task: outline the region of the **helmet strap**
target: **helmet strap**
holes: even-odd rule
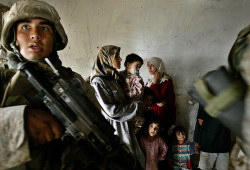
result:
[[[18,49],[18,48],[15,43],[15,41],[11,42],[13,43],[10,43],[11,48],[13,49],[13,53],[18,57],[20,61],[23,61],[24,59],[19,50]]]
[[[14,27],[12,28],[13,32],[13,40],[10,44],[10,46],[12,49],[14,54],[18,57],[20,61],[23,61],[24,59],[21,54],[19,50],[17,45],[16,44],[16,39],[17,41],[16,34],[16,27]]]

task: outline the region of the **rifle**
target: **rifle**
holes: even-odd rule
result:
[[[23,72],[27,75],[27,79],[38,92],[39,99],[45,104],[50,111],[59,121],[65,128],[65,133],[62,138],[62,140],[68,140],[68,138],[73,138],[75,142],[80,149],[80,154],[83,155],[82,161],[78,167],[73,169],[106,169],[110,170],[119,169],[134,169],[138,170],[142,169],[139,163],[124,144],[121,144],[118,136],[114,135],[114,129],[95,106],[84,93],[81,82],[78,78],[73,78],[69,81],[65,81],[47,58],[45,60],[55,73],[50,77],[45,76],[42,71],[38,72],[35,68],[37,65],[22,58],[21,53],[11,53],[8,57],[13,61],[17,62],[17,69]],[[70,167],[65,166],[64,169],[68,169]]]

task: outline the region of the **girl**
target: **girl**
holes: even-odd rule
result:
[[[158,170],[158,161],[161,161],[165,159],[165,156],[167,152],[167,148],[168,148],[166,144],[162,138],[158,136],[158,135],[160,128],[160,122],[158,118],[159,117],[154,117],[149,122],[148,131],[146,136],[140,138],[140,143],[142,148],[145,153],[146,157],[146,170]]]
[[[191,167],[191,163],[190,156],[195,153],[194,148],[194,143],[193,143],[186,141],[186,134],[185,129],[181,126],[176,126],[173,130],[173,137],[174,139],[172,148],[170,151],[170,163],[173,167],[174,170],[188,170],[192,169]]]

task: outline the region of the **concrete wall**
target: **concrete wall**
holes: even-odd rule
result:
[[[58,11],[62,19],[62,23],[64,26],[69,38],[69,43],[65,50],[59,53],[64,65],[72,67],[74,71],[79,72],[85,78],[90,75],[91,69],[99,48],[104,45],[112,44],[117,45],[122,47],[121,56],[124,62],[126,55],[133,52],[139,54],[145,60],[145,64],[142,68],[141,73],[145,81],[148,75],[146,68],[146,60],[152,56],[157,56],[162,58],[165,63],[168,72],[173,78],[175,87],[177,102],[177,123],[188,128],[191,137],[197,110],[197,104],[188,96],[187,92],[191,87],[194,82],[207,72],[221,65],[227,65],[227,56],[238,32],[249,24],[250,8],[250,0],[142,0],[75,0],[71,1],[65,0],[43,0],[54,6]],[[0,4],[11,5],[15,0],[0,0]]]

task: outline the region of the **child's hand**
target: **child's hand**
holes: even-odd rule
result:
[[[134,73],[135,75],[139,75],[140,74],[139,69],[136,69]]]
[[[198,119],[198,122],[201,127],[203,124],[203,119]]]
[[[197,154],[201,153],[199,151],[199,144],[197,143],[195,143],[194,149],[196,154]]]

